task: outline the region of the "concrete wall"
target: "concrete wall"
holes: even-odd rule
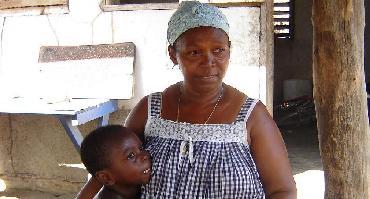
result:
[[[38,60],[40,46],[84,45],[126,42],[134,42],[136,47],[134,98],[120,101],[120,110],[111,116],[109,123],[122,124],[133,105],[145,95],[151,92],[162,90],[171,83],[181,80],[181,75],[178,69],[174,68],[167,55],[166,30],[168,19],[174,10],[155,10],[102,12],[99,6],[100,0],[69,0],[70,13],[62,14],[0,17],[0,28],[2,35],[0,42],[0,92],[2,97],[6,96],[11,97],[18,96],[34,98],[46,94],[38,88],[39,67]],[[9,188],[22,188],[48,191],[59,193],[76,192],[85,181],[87,174],[85,170],[77,167],[80,162],[79,156],[67,136],[58,120],[54,116],[22,114],[0,114],[0,179],[4,180]],[[232,53],[229,71],[226,77],[227,82],[251,96],[265,101],[266,91],[266,68],[261,61],[261,47],[265,44],[260,40],[261,30],[261,9],[257,7],[223,9],[230,21],[231,29]],[[94,121],[79,127],[84,135],[97,126]],[[123,85],[112,85],[111,89],[122,89]]]
[[[312,83],[312,36],[313,34],[311,18],[312,14],[312,0],[307,0],[303,1],[296,1],[295,8],[294,38],[292,40],[284,39],[275,39],[274,62],[274,104],[280,103],[283,99],[283,81],[289,79],[309,79]],[[370,76],[370,5],[370,1],[364,1],[365,5],[365,22],[366,22],[364,38],[365,38],[365,60],[364,64],[365,70],[365,76],[368,83]]]
[[[280,103],[283,99],[283,84],[284,80],[291,79],[307,79],[312,81],[312,25],[311,21],[312,9],[312,0],[307,0],[303,1],[296,1],[295,4],[294,29],[294,39],[275,39],[274,60],[274,104]]]

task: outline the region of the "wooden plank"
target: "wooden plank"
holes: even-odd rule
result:
[[[275,33],[275,37],[278,38],[291,38],[292,34],[290,33]]]
[[[262,39],[261,46],[261,65],[266,67],[266,106],[270,114],[273,115],[273,98],[274,76],[274,61],[273,63],[274,55],[274,39],[273,10],[273,6],[274,0],[266,0],[261,6],[261,41]]]
[[[274,7],[290,7],[290,3],[288,2],[286,3],[274,3]]]
[[[290,11],[274,11],[274,15],[290,15],[291,14]]]
[[[43,91],[38,95],[45,97],[59,97],[66,96],[69,98],[98,98],[121,99],[130,99],[133,95],[133,90],[134,80],[133,73],[134,57],[124,57],[122,58],[90,59],[80,60],[75,60],[55,62],[40,63],[40,71],[39,80],[40,84],[39,91]]]
[[[260,4],[266,1],[264,0],[209,0],[209,3],[214,4],[219,3],[224,4],[233,3],[237,3],[241,4],[246,3],[258,3]]]
[[[115,5],[119,4],[123,5],[124,4],[141,4],[158,3],[179,3],[179,0],[114,0],[109,4],[117,4]]]
[[[125,43],[110,44],[92,45],[70,46],[44,46],[40,48],[40,52],[39,61],[40,63],[49,62],[53,62],[73,60],[94,59],[112,58],[125,57],[135,57],[135,45],[131,42],[127,42]]]
[[[177,8],[179,4],[177,3],[158,3],[136,4],[130,4],[114,5],[110,5],[106,3],[106,4],[101,5],[103,11],[109,11],[130,10],[164,10],[175,9]],[[252,7],[259,6],[266,0],[210,0],[209,3],[216,6],[221,7]]]
[[[104,4],[101,6],[103,11],[110,11],[129,10],[162,10],[175,9],[178,7],[178,3],[149,3],[147,4],[133,4],[115,5],[110,5]]]
[[[325,176],[325,199],[332,199],[336,198],[345,199],[362,199],[369,198],[367,177],[369,173],[369,123],[367,113],[367,97],[365,89],[364,66],[364,28],[365,24],[364,13],[364,0],[339,0],[335,1],[313,0],[313,71],[314,95],[317,117],[317,125],[319,136],[320,150]]]
[[[290,26],[288,25],[275,25],[274,28],[276,31],[287,30],[291,31],[290,30]]]
[[[98,105],[109,101],[109,99],[80,99],[62,98],[56,99],[58,98],[23,98],[19,97],[15,98],[0,98],[0,113],[9,113],[32,114],[47,114],[52,115],[50,114],[61,115],[74,115],[85,109],[98,106]]]
[[[224,8],[229,7],[260,7],[262,3],[260,2],[227,2],[223,3],[209,3],[218,7]]]
[[[56,14],[65,14],[69,12],[68,5],[58,5],[56,6],[49,6],[35,7],[15,8],[4,9],[0,9],[0,15],[3,17],[12,16],[10,17],[19,16],[35,16],[39,15]]]
[[[290,18],[274,18],[274,22],[289,22],[290,20]]]
[[[41,83],[39,89],[44,93],[39,93],[44,97],[59,97],[66,96],[70,98],[98,98],[121,99],[130,99],[133,94],[133,72],[135,53],[135,45],[130,42],[125,43],[93,45],[71,46],[45,46],[40,48],[39,63],[39,67],[40,75],[39,79]]]
[[[20,8],[29,7],[48,6],[67,5],[68,1],[69,0],[0,0],[0,9]]]

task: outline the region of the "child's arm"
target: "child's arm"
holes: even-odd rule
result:
[[[99,191],[102,187],[103,185],[93,177],[91,177],[89,181],[85,184],[77,195],[75,199],[92,199]]]

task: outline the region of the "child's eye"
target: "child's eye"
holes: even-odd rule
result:
[[[130,159],[134,159],[135,158],[135,154],[134,153],[130,153],[128,156],[129,161]]]

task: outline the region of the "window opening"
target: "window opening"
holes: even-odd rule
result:
[[[275,37],[278,38],[285,38],[289,39],[293,38],[293,28],[294,4],[294,0],[274,0],[274,15],[273,13],[274,21],[274,29]]]

